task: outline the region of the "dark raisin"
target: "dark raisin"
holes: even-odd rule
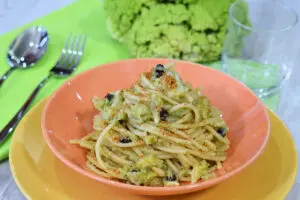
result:
[[[129,143],[133,141],[129,138],[125,137],[126,138],[121,138],[120,141],[122,143]]]
[[[160,112],[160,118],[162,121],[166,121],[167,116],[168,118],[168,113],[163,107]]]
[[[188,168],[191,170],[194,168],[191,166]]]
[[[157,66],[156,64],[155,72],[156,78],[157,78],[161,77],[164,73],[164,66],[162,64],[158,64]]]
[[[172,176],[166,176],[164,177],[166,181],[176,181],[177,178],[176,177],[174,173]]]
[[[109,93],[106,93],[108,94],[104,97],[110,101],[113,99],[114,95]]]
[[[226,136],[227,129],[222,127],[221,127],[217,129],[217,133],[224,137]]]

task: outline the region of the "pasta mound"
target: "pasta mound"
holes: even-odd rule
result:
[[[210,104],[208,98],[201,94],[201,89],[194,89],[189,83],[184,83],[177,72],[172,68],[173,64],[165,65],[158,64],[150,72],[141,74],[140,79],[131,88],[109,93],[104,98],[94,97],[93,102],[96,109],[100,111],[94,118],[94,127],[95,131],[80,139],[71,140],[70,143],[79,145],[88,150],[86,157],[86,165],[88,169],[104,177],[118,180],[125,183],[143,186],[176,186],[183,182],[194,182],[215,177],[214,171],[218,168],[222,168],[222,162],[226,160],[226,152],[230,143],[226,135],[228,128],[219,110]]]

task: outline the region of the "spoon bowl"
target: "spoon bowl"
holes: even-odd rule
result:
[[[35,65],[38,60],[43,56],[46,50],[48,45],[49,39],[48,33],[46,29],[40,26],[34,26],[26,29],[19,35],[15,38],[9,47],[7,55],[7,59],[9,66],[10,64],[10,68],[0,79],[0,86],[6,80],[8,76],[14,69],[19,68],[27,68]]]

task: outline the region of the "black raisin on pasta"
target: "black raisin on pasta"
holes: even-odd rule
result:
[[[161,64],[157,64],[159,65],[156,65],[155,69],[155,73],[156,77],[157,78],[161,77],[164,73],[164,66]]]
[[[104,97],[110,101],[113,99],[114,95],[109,93]]]

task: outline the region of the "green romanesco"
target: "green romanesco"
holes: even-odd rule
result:
[[[194,62],[205,62],[219,60],[225,36],[226,27],[228,16],[228,9],[230,5],[234,0],[104,0],[104,8],[106,12],[108,28],[114,38],[127,45],[132,55],[137,58],[148,57],[156,57],[173,58],[193,61]]]

